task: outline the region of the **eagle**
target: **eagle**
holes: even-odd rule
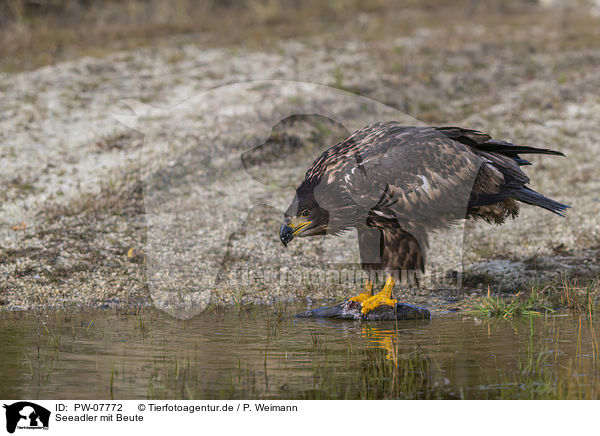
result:
[[[360,303],[363,315],[382,305],[396,305],[392,293],[395,283],[402,278],[413,278],[424,271],[429,232],[446,228],[463,219],[481,219],[490,223],[501,224],[519,214],[519,203],[538,206],[563,217],[568,206],[548,198],[528,187],[530,180],[521,167],[532,164],[520,156],[526,154],[565,155],[559,151],[516,144],[496,139],[481,131],[457,127],[437,127],[405,126],[393,121],[370,124],[358,130],[339,143],[330,147],[316,159],[297,188],[292,202],[286,211],[279,232],[280,239],[285,247],[295,238],[329,234],[337,235],[354,228],[357,232],[361,265],[368,277],[364,290],[351,300]],[[373,295],[373,283],[378,274],[384,274],[386,281],[381,291]]]

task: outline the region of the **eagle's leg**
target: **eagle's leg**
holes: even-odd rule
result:
[[[395,306],[397,302],[395,299],[391,299],[392,292],[395,282],[392,276],[388,275],[386,282],[384,286],[380,292],[373,296],[363,301],[362,302],[362,307],[361,312],[365,315],[372,310],[380,306],[385,305]]]
[[[373,285],[373,283],[369,280],[367,280],[363,292],[357,296],[350,298],[350,301],[354,301],[357,302],[362,303],[366,300],[372,297]]]

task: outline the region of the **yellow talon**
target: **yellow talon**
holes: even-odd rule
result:
[[[366,300],[372,297],[373,284],[371,281],[367,281],[363,292],[357,296],[350,298],[350,301],[354,301],[357,302],[362,303]]]
[[[389,275],[385,284],[381,291],[375,295],[361,302],[362,306],[361,312],[365,315],[372,310],[380,306],[384,305],[395,306],[397,300],[390,298],[395,283],[394,279]]]

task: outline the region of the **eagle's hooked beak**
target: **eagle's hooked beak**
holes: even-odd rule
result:
[[[281,225],[279,235],[280,235],[280,239],[282,243],[286,248],[288,244],[293,238],[293,228],[289,226],[284,223],[284,224]]]
[[[287,217],[284,222],[280,228],[280,239],[283,245],[287,247],[288,243],[296,236],[301,233],[304,229],[310,225],[312,221],[301,221],[297,218],[291,218]]]

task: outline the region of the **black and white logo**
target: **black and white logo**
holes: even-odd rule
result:
[[[22,401],[7,405],[2,405],[6,410],[6,430],[10,433],[14,433],[16,429],[48,429],[50,416],[51,412],[43,407],[31,402]]]

